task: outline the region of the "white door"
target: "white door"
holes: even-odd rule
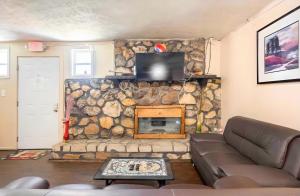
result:
[[[18,90],[18,99],[19,103],[18,112],[18,149],[32,149],[51,148],[54,144],[58,142],[58,115],[59,85],[59,57],[19,57],[18,60],[19,71]]]

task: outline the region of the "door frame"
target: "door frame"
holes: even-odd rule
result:
[[[57,119],[58,127],[57,131],[58,135],[57,142],[61,141],[60,140],[60,127],[61,129],[60,122],[60,116],[62,111],[65,111],[63,110],[64,106],[64,103],[62,109],[60,106],[62,101],[61,98],[61,93],[62,93],[60,89],[62,88],[61,83],[60,81],[63,80],[62,69],[61,71],[62,61],[62,56],[58,56],[53,55],[49,56],[17,56],[17,68],[16,66],[17,72],[17,95],[17,117],[16,115],[17,121],[17,133],[16,144],[17,150],[21,149],[19,147],[19,87],[20,89],[19,82],[20,73],[19,64],[19,59],[22,58],[58,58],[59,62],[58,69],[58,76],[59,80],[58,85],[58,114]],[[55,145],[54,143],[53,145]]]

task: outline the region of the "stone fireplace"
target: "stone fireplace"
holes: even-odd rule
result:
[[[133,80],[114,80],[102,78],[95,78],[91,79],[69,79],[65,81],[65,95],[71,95],[75,101],[75,106],[71,112],[70,123],[70,142],[54,145],[52,159],[103,159],[109,156],[165,156],[175,158],[189,158],[189,134],[197,131],[208,132],[220,127],[220,98],[221,82],[219,78],[207,79],[205,83],[200,83],[196,80],[189,80],[184,83],[180,82],[137,82]],[[205,40],[200,38],[195,40],[170,40],[166,41],[148,40],[115,40],[115,70],[117,75],[129,75],[134,73],[135,53],[140,52],[153,52],[155,42],[165,43],[169,52],[185,52],[185,73],[198,75],[202,75],[205,69],[204,56]],[[144,107],[169,107],[181,106],[184,111],[181,116],[149,116],[137,123],[136,109]],[[149,135],[150,130],[158,139],[137,139],[142,135]],[[162,139],[162,131],[170,133],[168,138],[187,138],[185,139]],[[137,131],[136,125],[148,127],[142,133]],[[168,124],[169,128],[161,129]]]

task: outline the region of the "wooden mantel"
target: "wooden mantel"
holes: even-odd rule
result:
[[[185,129],[184,131],[185,123],[185,106],[183,105],[159,105],[157,106],[136,106],[135,113],[135,131],[134,138],[137,139],[145,138],[149,139],[150,138],[157,139],[161,138],[164,139],[180,139],[185,138]],[[163,118],[163,117],[167,118],[174,117],[178,117],[181,119],[180,130],[178,133],[140,133],[139,130],[139,118]]]

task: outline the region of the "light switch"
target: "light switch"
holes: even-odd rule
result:
[[[5,97],[6,95],[6,90],[5,89],[1,89],[0,93],[1,97]]]

